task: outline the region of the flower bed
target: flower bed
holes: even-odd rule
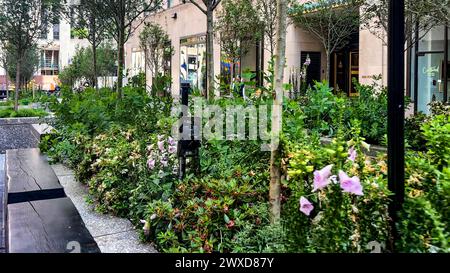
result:
[[[123,100],[117,100],[115,93],[107,90],[88,90],[81,94],[64,92],[62,102],[52,106],[57,119],[54,125],[60,134],[46,137],[40,146],[55,160],[62,161],[74,168],[78,179],[89,186],[92,201],[100,211],[126,216],[142,229],[142,239],[154,241],[162,252],[369,252],[375,242],[383,248],[391,239],[387,209],[390,193],[387,188],[387,172],[386,155],[381,154],[377,157],[367,155],[370,119],[361,120],[364,116],[348,109],[352,104],[359,109],[365,107],[352,100],[326,93],[327,100],[333,100],[333,113],[325,111],[332,120],[332,141],[324,144],[319,142],[324,130],[316,130],[311,125],[323,116],[324,111],[308,112],[314,104],[287,100],[284,107],[280,162],[284,176],[282,190],[282,222],[270,225],[268,207],[269,163],[270,153],[260,151],[261,141],[248,141],[204,140],[201,149],[201,176],[189,171],[184,181],[177,178],[176,146],[170,133],[174,119],[170,115],[172,102],[163,98],[149,98],[143,90],[127,88]],[[399,250],[406,252],[449,252],[448,235],[450,173],[448,143],[450,135],[449,115],[444,113],[430,117],[420,128],[424,147],[407,152],[407,165],[406,200],[397,227],[402,236],[396,243]],[[245,104],[242,100],[219,99],[212,103],[225,108],[230,105]],[[266,99],[254,99],[253,105],[270,104]],[[374,103],[374,114],[384,103]],[[315,90],[330,91],[319,84]],[[368,90],[374,87],[360,86]]]

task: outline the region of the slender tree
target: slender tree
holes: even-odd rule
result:
[[[20,68],[20,77],[19,81],[22,86],[27,83],[32,79],[37,68],[39,64],[40,57],[39,50],[36,45],[26,50],[24,54]],[[17,69],[18,62],[17,51],[13,46],[8,46],[6,53],[6,61],[8,65],[7,72],[8,75],[11,75],[11,80],[17,82],[15,73]]]
[[[214,97],[214,92],[215,88],[214,85],[215,81],[214,66],[214,12],[222,0],[188,0],[193,4],[206,15],[207,19],[207,24],[206,51],[207,59],[206,63],[207,69],[207,84],[206,97],[209,98]]]
[[[122,96],[122,92],[124,72],[125,56],[124,48],[126,43],[130,37],[135,31],[152,13],[157,11],[161,6],[162,0],[103,0],[97,12],[96,17],[106,21],[106,31],[113,37],[117,44],[117,90],[120,99]]]
[[[360,12],[361,0],[346,0],[342,1],[338,0],[331,1],[327,0],[318,0],[310,2],[294,4],[289,16],[299,27],[304,29],[309,32],[319,40],[325,50],[327,63],[326,68],[327,73],[325,78],[328,80],[330,73],[330,66],[331,54],[336,51],[347,45],[350,38],[355,34],[359,32],[359,27],[362,20],[360,17]]]
[[[277,4],[276,0],[256,0],[256,7],[257,13],[260,19],[263,23],[264,44],[266,49],[270,52],[270,59],[274,56],[276,41],[276,33],[277,11]]]
[[[0,64],[3,68],[5,71],[5,76],[6,94],[6,98],[9,99],[9,78],[8,69],[7,46],[7,42],[5,41],[1,41],[0,39]]]
[[[99,0],[81,0],[77,3],[72,5],[68,5],[65,14],[73,24],[78,31],[76,32],[80,38],[87,39],[91,45],[93,54],[93,68],[94,78],[93,85],[98,89],[98,83],[97,85],[98,78],[97,49],[106,37],[106,28],[108,21],[98,17],[99,15],[98,11],[101,10],[101,5],[103,5],[103,1]]]
[[[287,0],[277,0],[277,14],[278,14],[276,26],[276,44],[274,70],[274,87],[275,95],[272,110],[272,127],[271,131],[272,135],[271,147],[270,170],[270,180],[269,195],[271,211],[271,222],[275,223],[280,220],[281,210],[281,199],[280,195],[281,189],[281,169],[279,161],[279,140],[282,124],[282,115],[284,91],[283,89],[284,77],[284,72],[286,60],[285,58],[286,46],[287,18],[287,13],[288,5]]]
[[[15,77],[16,81],[14,101],[15,101],[14,110],[18,111],[18,104],[22,66],[26,53],[35,46],[38,38],[48,31],[48,26],[52,18],[57,18],[61,8],[61,4],[59,0],[1,0],[0,5],[0,37],[8,42],[9,45],[15,48],[17,61],[16,66],[16,73]]]
[[[113,75],[115,71],[115,50],[113,50],[109,44],[105,43],[97,48],[97,70],[95,73],[92,68],[94,60],[93,55],[93,49],[90,47],[79,47],[72,58],[72,62],[60,72],[59,77],[61,83],[72,87],[78,81],[85,81],[92,85],[98,77],[104,77]]]
[[[222,9],[218,12],[216,24],[215,28],[220,37],[221,50],[232,60],[232,77],[235,73],[234,68],[235,64],[241,61],[242,57],[249,52],[250,48],[255,45],[257,41],[261,38],[261,34],[262,25],[253,6],[252,0],[224,0],[222,3]],[[240,70],[236,73],[241,74]]]
[[[168,35],[160,25],[153,23],[146,23],[145,26],[139,35],[141,48],[143,49],[145,53],[146,65],[149,69],[152,74],[153,79],[154,78],[160,77],[165,60],[173,55],[174,49],[171,44],[171,41]]]

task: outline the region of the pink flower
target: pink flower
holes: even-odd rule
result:
[[[169,145],[174,146],[176,146],[176,141],[171,137],[169,137],[168,140]]]
[[[156,163],[154,159],[150,159],[147,161],[147,165],[150,170],[153,170],[155,166],[155,162]]]
[[[351,178],[343,171],[340,170],[339,173],[340,186],[343,190],[343,192],[346,192],[361,196],[363,195],[362,188],[362,186],[358,177],[354,176]]]
[[[328,178],[332,175],[331,174],[332,165],[329,165],[323,168],[324,169],[314,171],[314,180],[313,187],[314,185],[313,192],[314,192],[325,187],[330,183],[330,179]]]
[[[300,199],[300,211],[306,215],[309,216],[311,212],[314,208],[314,207],[310,201],[304,197],[302,196]]]
[[[166,160],[160,160],[160,164],[161,163],[163,167],[167,167],[168,165],[168,161]]]
[[[160,151],[163,152],[165,150],[164,145],[164,141],[158,141],[157,144]]]
[[[158,135],[157,137],[159,142],[160,141],[164,138],[164,135]]]
[[[169,146],[168,152],[171,154],[175,153],[177,151],[177,147],[175,146]]]
[[[356,149],[355,151],[354,147],[351,147],[348,151],[348,156],[349,154],[348,160],[352,161],[353,163],[356,159],[357,155]]]

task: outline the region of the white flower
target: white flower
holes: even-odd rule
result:
[[[337,176],[336,175],[332,175],[329,179],[329,181],[333,183],[334,184],[338,184],[339,183],[337,179]]]

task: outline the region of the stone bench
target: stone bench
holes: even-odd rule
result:
[[[6,251],[12,253],[55,253],[76,252],[91,253],[100,252],[96,243],[87,229],[73,203],[65,194],[64,190],[54,172],[43,155],[41,155],[39,149],[22,149],[20,150],[8,150],[6,154],[6,173],[7,179],[6,186],[7,190],[6,215],[7,219],[6,232]]]

